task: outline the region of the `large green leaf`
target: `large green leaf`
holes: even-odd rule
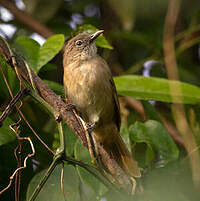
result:
[[[3,122],[2,128],[1,126],[0,129],[0,146],[8,143],[11,142],[16,139],[16,136],[14,132],[13,133],[9,127],[9,125],[13,124],[13,121],[9,118],[7,117]],[[1,116],[1,112],[0,114]]]
[[[96,33],[94,32],[98,31],[98,29],[92,25],[88,24],[83,24],[85,25],[81,25],[78,29],[76,33],[80,33],[85,32],[91,34]],[[113,48],[108,42],[103,35],[100,35],[95,41],[97,46],[104,48],[113,49]]]
[[[63,34],[58,34],[51,37],[50,36],[40,48],[40,46],[36,41],[28,37],[18,37],[15,42],[14,45],[14,46],[19,54],[24,57],[26,61],[32,70],[36,73],[38,73],[42,66],[44,66],[46,64],[62,49],[65,39]]]
[[[62,193],[61,192],[60,182],[61,176],[61,164],[57,165],[55,169],[50,176],[46,183],[42,188],[42,189],[38,195],[36,201],[42,201],[46,200],[51,201],[65,201],[65,200]],[[73,166],[65,164],[64,169],[63,188],[66,198],[66,200],[73,201],[75,200],[78,201],[80,200],[79,193],[79,180],[78,175],[76,170]],[[39,184],[40,180],[47,170],[44,170],[34,176],[30,183],[28,187],[27,195],[27,199],[25,200],[29,200],[30,197],[37,185]]]
[[[57,34],[47,39],[46,41],[40,49],[39,54],[38,62],[37,66],[37,70],[38,72],[40,68],[46,64],[62,49],[65,39],[63,34]]]
[[[38,55],[39,57],[40,44],[36,41],[30,38],[25,36],[20,36],[22,37],[18,37],[15,41],[14,46],[18,54],[19,54],[24,58],[31,69],[36,73],[37,73]]]
[[[74,147],[76,143],[77,139],[77,137],[70,127],[66,124],[63,125],[63,130],[65,137],[66,153],[67,156],[73,156],[74,152]]]
[[[127,76],[123,76],[115,77],[114,79],[116,86],[118,94],[126,96],[130,96],[136,98],[146,100],[154,100],[168,102],[173,102],[174,100],[172,96],[176,98],[176,100],[182,97],[182,103],[189,104],[195,104],[200,102],[200,88],[196,86],[178,81],[171,81],[166,79],[160,78],[151,77],[147,77],[132,75],[125,75]],[[182,92],[181,94],[177,89],[177,92],[172,94],[171,95],[170,87],[177,88],[181,87],[179,88],[183,91]]]
[[[178,159],[179,153],[179,151],[176,145],[167,132],[163,125],[159,122],[152,120],[150,120],[144,123],[138,122],[137,122],[133,125],[130,126],[129,130],[130,138],[133,142],[138,143],[146,143],[150,149],[147,151],[154,151],[155,155],[157,155],[158,156],[159,164],[163,166],[169,162]],[[149,154],[149,153],[150,152],[146,153]]]

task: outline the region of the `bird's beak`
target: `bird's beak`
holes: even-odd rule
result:
[[[104,32],[104,30],[100,30],[91,35],[89,42],[91,43],[100,35]]]

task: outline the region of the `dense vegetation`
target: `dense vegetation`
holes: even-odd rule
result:
[[[108,62],[111,69],[120,99],[122,123],[121,134],[124,140],[138,162],[142,172],[142,177],[137,179],[136,193],[130,198],[112,192],[90,173],[79,166],[74,166],[64,163],[64,197],[60,186],[62,163],[56,167],[39,194],[36,200],[68,200],[72,201],[87,200],[121,200],[156,201],[199,200],[200,174],[200,158],[199,154],[200,136],[200,79],[199,22],[200,2],[196,0],[190,2],[186,0],[158,0],[154,1],[142,0],[109,0],[105,1],[95,0],[42,0],[20,1],[16,1],[17,8],[14,1],[0,0],[0,34],[8,43],[18,55],[25,59],[29,67],[52,89],[59,95],[64,98],[62,83],[63,71],[61,50],[65,41],[80,32],[86,31],[92,33],[99,29],[105,29],[104,35],[97,40],[100,55]],[[53,156],[38,140],[25,121],[21,119],[18,134],[22,137],[30,136],[37,154],[27,161],[27,167],[20,171],[10,188],[0,196],[0,200],[28,200],[31,194],[51,163]],[[32,151],[28,142],[19,140],[16,135],[8,126],[19,120],[19,113],[15,108],[5,120],[0,128],[0,191],[8,185],[10,177],[17,168],[22,165],[25,158]],[[59,146],[59,132],[54,117],[40,104],[30,96],[26,96],[20,109],[29,123],[35,131],[51,150],[55,151]],[[13,69],[0,57],[0,115],[4,110],[12,98],[20,89],[20,83]],[[66,136],[66,154],[71,157],[92,164],[88,151],[68,126],[64,123],[64,132]],[[45,40],[44,44],[38,44],[36,34],[42,36]],[[5,16],[5,10],[2,8],[7,8],[12,15],[8,20]],[[14,27],[13,35],[8,29],[7,25]],[[11,90],[10,94],[8,85]]]

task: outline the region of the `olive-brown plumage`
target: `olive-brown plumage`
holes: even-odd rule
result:
[[[78,113],[87,124],[95,124],[95,127],[92,133],[94,136],[97,142],[101,143],[110,156],[115,159],[115,160],[119,165],[129,176],[140,177],[140,172],[135,161],[133,159],[130,153],[126,147],[119,133],[121,121],[120,118],[120,110],[116,91],[113,79],[109,68],[104,59],[97,54],[97,49],[94,41],[103,31],[99,31],[92,35],[84,33],[78,35],[71,39],[67,44],[64,51],[63,65],[64,67],[64,85],[66,96],[68,103],[74,103],[78,112]]]

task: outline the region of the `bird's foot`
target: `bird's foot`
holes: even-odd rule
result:
[[[95,129],[96,125],[95,123],[88,123],[87,126],[87,130],[90,135],[94,129]]]
[[[76,109],[76,105],[72,103],[67,103],[66,108],[67,111],[72,111],[70,110]]]
[[[94,135],[92,135],[92,133],[96,126],[95,123],[88,123],[87,126],[87,133],[89,134],[85,134],[88,136],[86,136],[88,141],[88,145],[91,158],[91,162],[94,164],[96,164],[98,157],[98,146],[95,139]]]
[[[55,121],[59,123],[60,121],[61,123],[62,118],[59,112],[55,111],[57,112],[54,113]]]

